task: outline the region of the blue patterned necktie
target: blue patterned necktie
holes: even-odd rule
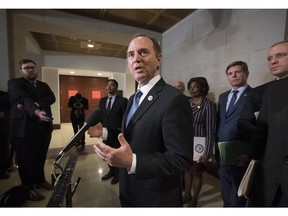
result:
[[[128,114],[126,124],[126,128],[131,118],[138,107],[140,99],[143,93],[142,94],[141,90],[137,90],[137,91],[134,96],[132,105]]]
[[[236,90],[233,90],[232,92],[233,94],[229,104],[228,108],[226,112],[226,114],[229,114],[231,112],[234,105],[236,101],[238,92],[240,91]]]

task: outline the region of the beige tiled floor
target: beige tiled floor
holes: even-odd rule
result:
[[[71,182],[72,184],[76,183],[79,176],[81,179],[72,199],[72,207],[120,207],[118,196],[118,184],[114,185],[110,185],[110,180],[105,181],[101,181],[101,177],[108,171],[108,167],[93,151],[92,144],[96,141],[90,138],[86,135],[86,147],[85,151],[80,153],[73,174]],[[61,124],[61,130],[53,130],[53,136],[46,162],[45,168],[47,181],[51,181],[51,170],[55,170],[53,163],[55,158],[63,147],[67,144],[73,135],[72,127],[70,123]],[[219,180],[210,175],[211,174],[204,173],[204,182],[199,199],[198,204],[199,207],[222,207],[222,202],[219,187]],[[20,184],[19,177],[17,171],[12,172],[9,179],[0,181],[0,195],[12,186]],[[46,207],[52,195],[52,191],[47,191],[43,189],[38,190],[46,196],[45,200],[34,202],[28,200],[27,207]],[[64,168],[70,155],[68,154],[62,161],[62,165]]]

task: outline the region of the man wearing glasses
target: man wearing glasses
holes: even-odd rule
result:
[[[34,189],[37,188],[43,188],[49,190],[53,189],[52,185],[46,181],[44,171],[44,166],[48,149],[50,142],[53,128],[52,121],[51,105],[55,102],[55,95],[47,84],[41,81],[37,80],[38,72],[36,63],[30,59],[22,59],[19,63],[20,78],[13,78],[8,81],[8,90],[11,108],[11,141],[15,148],[19,169],[18,170],[22,185],[26,186],[29,191],[29,199],[33,201],[43,200],[45,197]]]

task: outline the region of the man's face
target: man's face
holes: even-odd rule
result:
[[[273,75],[279,78],[282,78],[287,76],[288,74],[288,43],[282,43],[284,44],[280,44],[276,45],[269,50],[268,55],[268,59],[267,57],[268,62],[268,66],[271,73]]]
[[[117,92],[118,88],[114,81],[108,81],[107,85],[106,89],[107,87],[107,91],[109,95],[115,95]]]
[[[173,87],[179,90],[179,91],[184,92],[185,88],[183,84],[184,83],[182,83],[179,81],[175,81],[173,86],[175,86]]]
[[[138,83],[139,87],[140,87],[146,84],[155,76],[157,71],[157,67],[159,67],[161,62],[161,55],[157,55],[153,47],[153,43],[150,39],[146,37],[140,36],[141,37],[134,38],[130,43],[127,51],[128,67],[130,71],[131,74]]]
[[[36,79],[38,75],[37,67],[31,62],[27,62],[29,63],[22,64],[20,69],[20,73],[24,79],[30,80],[32,81]]]
[[[248,73],[243,71],[241,66],[240,65],[237,65],[233,66],[228,69],[226,74],[227,76],[228,81],[232,87],[233,88],[238,88],[242,86],[247,84],[248,74]]]

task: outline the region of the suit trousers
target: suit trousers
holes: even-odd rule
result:
[[[220,168],[219,168],[218,172],[220,179],[221,193],[224,205],[222,206],[225,207],[242,207],[246,206],[246,199],[243,197],[238,197],[237,193],[238,189],[238,188],[243,177],[246,169],[246,167],[239,167],[235,165],[224,165],[220,164]]]
[[[35,133],[35,137],[12,138],[13,145],[14,145],[17,158],[17,162],[19,167],[18,170],[21,181],[22,184],[26,186],[30,189],[34,189],[34,184],[46,182],[45,178],[44,167],[49,146],[51,139],[52,132],[51,125],[46,123],[40,123],[37,127]]]

